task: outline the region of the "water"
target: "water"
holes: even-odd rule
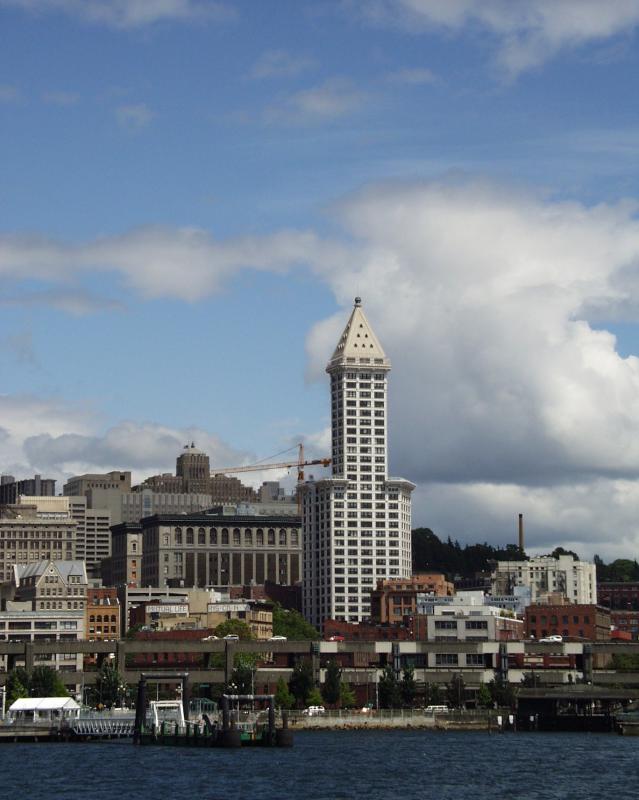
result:
[[[77,744],[4,744],[0,746],[2,799],[95,800],[107,799],[168,800],[234,798],[252,800],[350,800],[355,798],[417,800],[477,800],[580,800],[610,796],[633,797],[635,792],[639,739],[597,734],[507,734],[388,731],[345,731],[336,732],[297,732],[293,749],[199,750],[133,746],[124,742]]]

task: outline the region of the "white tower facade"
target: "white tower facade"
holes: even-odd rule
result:
[[[331,378],[332,458],[332,477],[305,483],[300,489],[302,496],[303,544],[303,607],[306,618],[319,628],[329,618],[358,622],[370,617],[370,593],[379,579],[402,579],[411,576],[411,494],[415,484],[388,475],[388,426],[387,381],[391,366],[362,309],[360,298],[356,298],[353,311],[326,369]]]

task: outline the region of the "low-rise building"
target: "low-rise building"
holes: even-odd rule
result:
[[[113,640],[119,640],[121,636],[120,604],[115,587],[89,587],[87,591],[87,601],[85,619],[85,628],[88,640],[92,641]]]
[[[454,586],[440,573],[418,573],[409,578],[398,580],[394,579],[378,580],[376,589],[371,592],[371,621],[383,625],[400,623],[406,621],[417,613],[417,595],[426,593],[444,597],[454,595]]]
[[[122,523],[111,526],[111,554],[109,558],[102,560],[101,565],[102,580],[105,585],[118,587],[125,586],[136,587],[140,585],[142,564],[143,543],[142,526],[138,523]]]
[[[540,556],[521,561],[498,561],[491,577],[491,595],[512,595],[516,586],[530,587],[532,604],[538,602],[550,594],[558,594],[573,603],[580,604],[597,603],[597,593],[596,570],[594,563],[576,560],[572,555],[561,555],[557,557],[549,556]]]
[[[55,496],[55,485],[56,481],[53,479],[43,479],[38,473],[31,479],[16,480],[12,475],[4,475],[0,476],[0,505],[10,505],[18,503],[18,500],[21,495],[30,496]]]
[[[610,639],[611,618],[609,609],[595,604],[565,604],[555,605],[534,604],[527,607],[525,618],[525,632],[527,637],[539,639],[554,635],[558,635],[567,638],[578,638],[593,641],[601,641]]]
[[[88,583],[85,563],[80,560],[65,561],[41,560],[43,561],[14,565],[12,579],[15,600],[32,603],[34,609],[43,611],[50,609],[84,611],[86,606]]]

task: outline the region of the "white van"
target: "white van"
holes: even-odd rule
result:
[[[430,705],[425,708],[425,713],[431,714],[440,713],[448,713],[449,709],[446,705]]]

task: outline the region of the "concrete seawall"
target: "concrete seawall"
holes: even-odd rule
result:
[[[497,718],[484,714],[423,714],[398,711],[391,712],[353,713],[330,713],[308,716],[295,714],[290,716],[289,725],[292,730],[356,730],[363,729],[394,730],[420,729],[441,730],[499,730]]]

